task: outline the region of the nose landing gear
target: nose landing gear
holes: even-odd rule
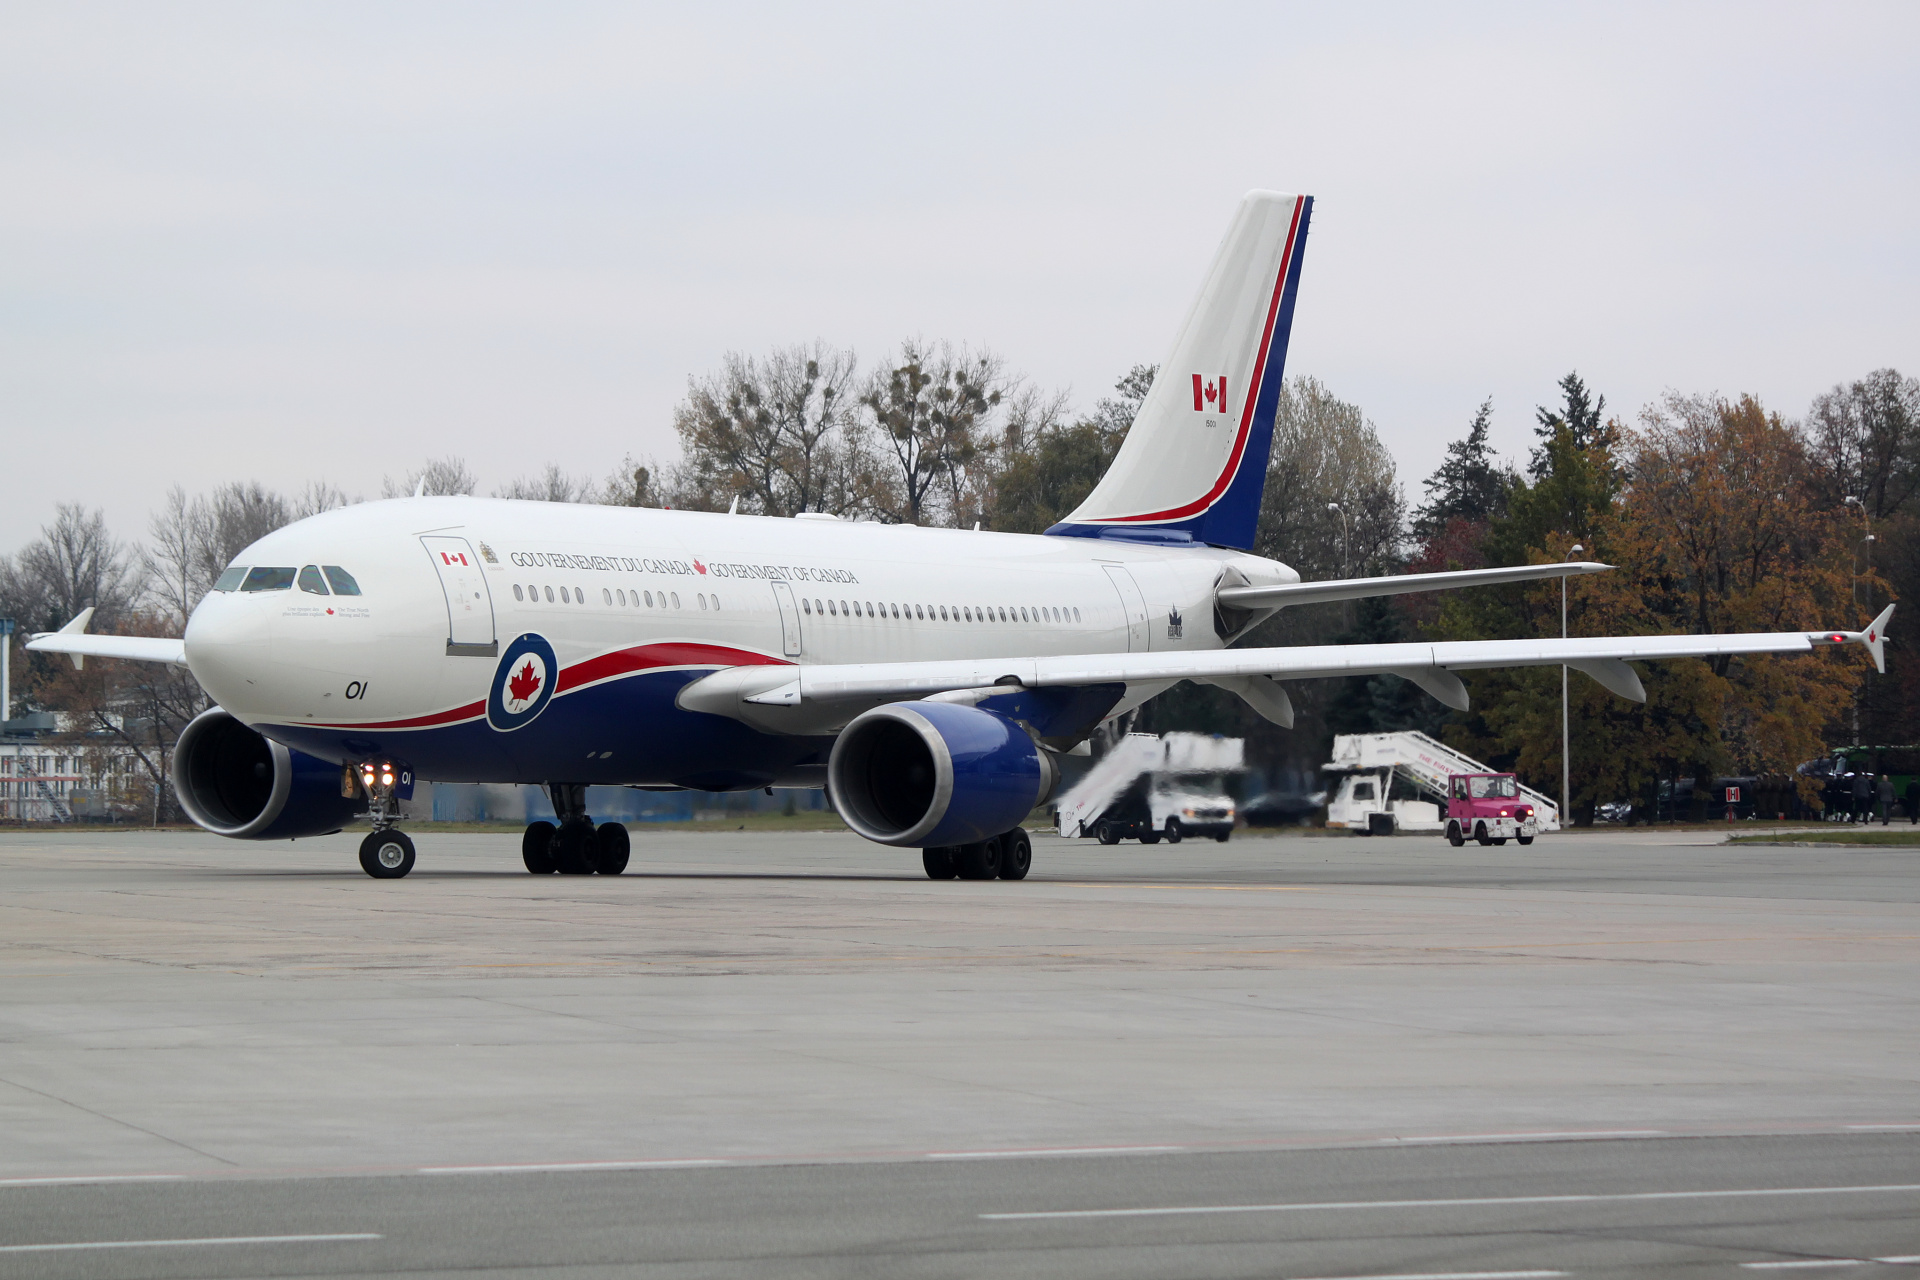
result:
[[[399,817],[395,788],[401,769],[390,761],[368,761],[346,771],[343,788],[349,795],[356,780],[368,797],[368,815],[374,828],[362,841],[359,852],[360,865],[369,876],[380,879],[403,878],[414,868],[416,854],[413,842],[395,827]]]

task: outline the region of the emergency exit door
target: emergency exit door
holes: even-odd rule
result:
[[[1102,566],[1120,599],[1127,625],[1128,651],[1147,651],[1150,646],[1147,607],[1138,585],[1128,569],[1121,564],[1106,564]]]
[[[490,592],[477,556],[465,538],[442,536],[423,536],[421,540],[436,568],[445,595],[449,618],[449,629],[446,653],[450,656],[497,656],[498,650]]]
[[[780,617],[784,654],[788,657],[800,657],[802,650],[801,616],[789,584],[782,581],[774,581],[771,585]]]

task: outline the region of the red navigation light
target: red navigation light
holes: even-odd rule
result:
[[[1840,644],[1845,642],[1846,636],[1840,633],[1834,633],[1828,636],[1828,640],[1832,643]]]

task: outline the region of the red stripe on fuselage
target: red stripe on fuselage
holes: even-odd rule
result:
[[[1087,523],[1136,522],[1178,519],[1205,511],[1227,490],[1236,474],[1244,452],[1259,397],[1277,315],[1291,268],[1299,222],[1306,197],[1296,197],[1296,203],[1275,288],[1272,295],[1250,387],[1250,392],[1229,461],[1209,491],[1200,498],[1176,508],[1158,512],[1098,518]]]
[[[617,676],[654,670],[700,667],[718,668],[745,665],[789,665],[788,660],[724,646],[687,642],[672,642],[634,647],[597,656],[561,671],[553,694],[557,695]],[[427,728],[482,718],[486,714],[483,700],[441,712],[396,721],[329,724],[317,724],[310,727],[359,730],[383,730]]]
[[[640,646],[608,653],[575,665],[562,671],[555,689],[556,695],[614,676],[655,669],[695,667],[727,667],[743,665],[787,665],[786,660],[723,646],[684,642],[671,642]]]

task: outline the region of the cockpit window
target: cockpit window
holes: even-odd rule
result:
[[[297,571],[291,567],[263,567],[253,567],[248,573],[240,590],[247,592],[274,591],[292,589]]]
[[[298,586],[304,592],[324,596],[330,594],[317,566],[309,565],[301,569],[298,576]]]
[[[332,588],[334,594],[344,596],[360,596],[362,592],[355,578],[340,566],[329,565],[324,567],[325,576]]]
[[[248,573],[247,567],[241,566],[231,566],[222,572],[212,589],[221,592],[231,592],[238,589]]]

